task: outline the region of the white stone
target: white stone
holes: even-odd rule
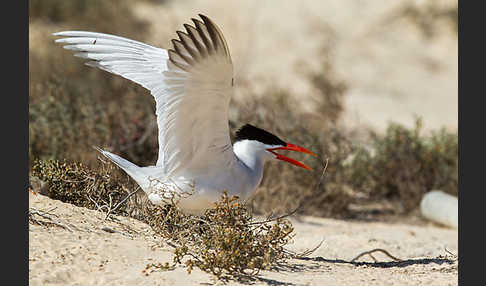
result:
[[[421,202],[420,207],[422,215],[426,218],[437,223],[453,228],[458,229],[458,201],[457,197],[451,195],[438,190],[434,190],[425,194]]]

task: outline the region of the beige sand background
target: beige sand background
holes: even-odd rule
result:
[[[389,15],[406,3],[421,5],[422,1],[353,1],[349,0],[305,1],[171,1],[164,5],[144,2],[133,7],[136,15],[152,22],[150,44],[167,47],[167,39],[175,36],[175,31],[198,13],[209,15],[224,31],[234,59],[237,82],[251,81],[257,90],[273,85],[286,88],[302,100],[302,110],[312,110],[312,90],[302,74],[302,67],[319,68],[313,58],[326,40],[332,41],[334,72],[348,83],[344,120],[347,126],[369,126],[382,131],[390,120],[412,126],[415,115],[423,116],[425,129],[434,129],[444,126],[453,130],[457,130],[457,35],[445,24],[438,26],[433,40],[428,40],[414,23],[406,19],[389,19]],[[458,285],[458,262],[448,251],[457,255],[457,230],[447,229],[418,219],[398,221],[393,223],[352,221],[307,217],[293,219],[296,236],[290,248],[299,251],[315,246],[324,238],[324,244],[311,256],[313,260],[292,260],[278,271],[264,271],[254,285]],[[156,239],[150,227],[136,220],[120,217],[103,222],[104,214],[56,201],[40,195],[29,194],[29,207],[50,212],[51,218],[66,226],[29,224],[29,280],[31,285],[211,285],[211,276],[196,269],[190,276],[183,267],[167,272],[154,272],[147,276],[141,272],[148,263],[171,262],[171,248]],[[363,265],[350,264],[350,260],[360,253],[375,248],[383,248],[406,261],[395,263],[380,253],[374,255],[379,261],[388,263],[375,263],[369,256],[361,259],[370,263]],[[30,30],[30,39],[34,41],[52,29],[48,27],[41,30]],[[441,1],[442,5],[454,5],[455,1]],[[118,231],[113,233],[102,230],[103,227]],[[236,100],[246,95],[238,92]],[[328,28],[320,31],[316,26]],[[242,284],[231,281],[229,285]]]

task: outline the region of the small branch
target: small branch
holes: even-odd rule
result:
[[[300,206],[290,212],[285,214],[278,217],[268,219],[263,221],[258,221],[249,223],[246,225],[262,224],[275,221],[281,219],[285,218],[292,215],[296,213]]]
[[[449,254],[455,258],[457,258],[457,254],[454,254],[451,252],[445,247],[445,251]]]
[[[109,195],[109,203],[107,212],[103,221],[107,219],[112,210],[112,198],[111,194],[107,194]]]
[[[114,211],[127,200],[136,193],[140,190],[140,187],[138,186],[135,191],[134,191],[130,193],[124,198],[112,209],[110,208],[105,218],[106,219],[109,215],[110,213]]]
[[[326,158],[326,162],[324,166],[323,171],[322,171],[319,179],[315,187],[316,192],[317,191],[319,187],[326,172],[328,165],[329,162],[329,158]],[[308,198],[304,198],[299,205],[295,210],[294,212],[295,212],[303,207],[304,203],[310,201],[306,199]]]
[[[91,196],[87,195],[89,196],[87,196],[89,200],[93,203],[94,203],[97,208],[98,211],[102,212],[102,209],[107,206],[105,205],[100,206],[96,201],[91,198]]]
[[[133,236],[127,233],[122,232],[108,227],[104,227],[100,228],[100,229],[109,233],[118,233],[128,237],[133,238]]]
[[[70,232],[74,232],[73,231],[71,228],[64,224],[55,220],[46,214],[50,213],[49,212],[45,212],[34,208],[30,208],[28,212],[29,220],[33,222],[38,224],[42,224],[43,223],[39,221],[33,217],[33,215],[37,215],[50,221],[48,222],[58,226],[66,229],[70,231]],[[49,210],[52,211],[53,209]]]
[[[318,188],[327,169],[329,161],[329,158],[326,158],[326,163],[322,172],[319,180],[317,186],[316,184],[316,189]]]
[[[296,253],[292,251],[287,250],[283,250],[288,254],[291,255],[292,258],[299,258],[306,257],[313,253],[314,252],[319,248],[320,248],[324,241],[324,239],[322,239],[320,243],[315,247],[311,249],[308,249],[300,253]]]
[[[372,249],[374,250],[367,251],[360,254],[349,262],[353,262],[355,261],[361,257],[365,255],[369,255],[376,263],[377,261],[372,255],[372,253],[377,252],[381,252],[383,253],[395,261],[399,262],[404,260],[397,258],[393,256],[387,251],[383,249]]]

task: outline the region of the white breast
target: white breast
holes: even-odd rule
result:
[[[234,164],[224,169],[213,170],[207,169],[206,172],[195,174],[185,174],[176,178],[171,178],[163,183],[163,188],[160,188],[161,184],[153,186],[153,190],[148,190],[149,198],[153,203],[162,204],[167,203],[168,199],[175,194],[179,206],[186,212],[200,215],[206,209],[212,207],[214,202],[220,199],[225,189],[230,196],[235,195],[242,200],[246,200],[260,183],[263,175],[263,162],[254,166],[255,168],[251,169],[240,160],[236,160]],[[170,194],[166,191],[170,189]]]

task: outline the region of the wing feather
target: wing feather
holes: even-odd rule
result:
[[[162,166],[166,175],[170,177],[188,173],[193,174],[210,170],[212,165],[223,168],[236,160],[230,143],[228,120],[228,108],[232,93],[233,68],[228,46],[220,29],[207,17],[200,14],[202,20],[192,19],[194,25],[184,24],[185,32],[177,31],[178,39],[172,39],[172,49],[166,50],[158,48],[133,40],[108,34],[79,31],[70,31],[55,33],[54,35],[63,37],[55,41],[64,44],[64,48],[76,52],[75,56],[90,59],[86,64],[119,75],[135,82],[150,90],[156,102],[156,112],[159,131],[159,156],[156,166]]]
[[[185,38],[181,37],[181,39],[184,43],[186,41],[189,43],[193,43],[201,56],[202,57],[204,58],[208,56],[207,51],[203,44],[203,40],[199,34],[199,33],[196,28],[188,24],[183,24],[186,29],[190,38],[190,40],[186,40]]]
[[[205,47],[202,49],[205,49],[206,53],[211,54],[214,52],[213,44],[210,40],[210,36],[207,28],[205,24],[199,20],[194,18],[190,19],[193,21],[196,27],[196,30],[201,38]]]

